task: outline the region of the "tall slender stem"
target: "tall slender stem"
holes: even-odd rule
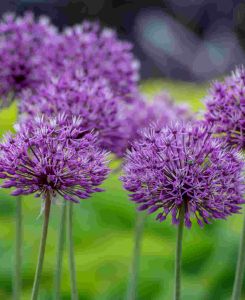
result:
[[[16,232],[15,253],[15,259],[14,278],[13,282],[14,288],[14,300],[19,300],[21,297],[21,282],[22,284],[21,276],[22,256],[22,240],[23,236],[22,229],[22,199],[20,195],[17,199],[16,204]]]
[[[74,253],[73,234],[73,203],[71,202],[69,202],[68,209],[68,237],[69,263],[70,272],[71,286],[71,299],[74,300],[78,300],[78,295],[76,278],[76,274],[75,261]]]
[[[232,296],[232,300],[239,300],[240,298],[242,287],[244,274],[245,264],[245,212],[244,215],[243,225],[241,238],[239,251],[238,256],[235,279],[234,283]]]
[[[49,194],[47,194],[47,196],[45,200],[44,217],[44,221],[42,231],[41,243],[40,244],[39,254],[37,266],[35,276],[32,293],[31,300],[37,300],[38,298],[39,287],[40,283],[43,265],[44,258],[45,252],[46,244],[48,229],[49,219],[51,204],[51,199]]]
[[[129,282],[127,296],[127,300],[135,300],[136,298],[137,290],[138,278],[138,274],[140,259],[141,249],[141,245],[143,233],[145,219],[146,215],[142,212],[136,212],[136,222],[135,229],[134,246],[132,262]]]
[[[182,247],[183,234],[184,222],[184,207],[183,205],[180,209],[179,223],[178,228],[177,235],[176,252],[175,271],[175,285],[174,296],[174,300],[180,300],[181,294],[181,267]]]
[[[62,206],[61,209],[60,221],[59,230],[58,242],[57,253],[56,270],[55,273],[55,284],[54,295],[54,299],[58,300],[61,299],[60,294],[61,279],[62,269],[62,264],[64,248],[65,238],[65,234],[66,214],[66,200],[63,200]]]

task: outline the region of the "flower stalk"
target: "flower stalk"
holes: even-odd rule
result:
[[[22,282],[21,277],[22,255],[22,241],[23,237],[22,226],[22,200],[21,196],[19,196],[16,202],[16,232],[15,253],[15,260],[14,275],[14,279],[13,283],[14,287],[14,300],[19,300],[21,297],[21,286]]]
[[[130,276],[129,285],[128,287],[127,300],[135,300],[136,298],[137,293],[138,275],[140,259],[141,248],[141,244],[143,235],[143,232],[145,220],[145,214],[137,211],[136,214],[136,222],[135,231],[134,246],[132,262]]]
[[[62,206],[61,209],[60,221],[59,230],[58,242],[57,253],[57,259],[56,264],[55,279],[54,298],[54,299],[58,300],[61,299],[60,293],[61,283],[62,265],[64,249],[65,239],[65,235],[66,215],[66,200],[63,200]]]
[[[74,300],[78,300],[78,294],[76,278],[76,274],[75,261],[74,252],[73,233],[73,203],[71,202],[69,202],[68,209],[68,252],[70,273],[71,287],[71,299]]]
[[[181,294],[181,268],[182,248],[183,233],[184,225],[184,206],[182,205],[181,209],[180,207],[179,217],[179,221],[177,235],[176,252],[175,271],[175,283],[174,296],[174,300],[180,300]]]
[[[236,271],[234,283],[233,287],[232,300],[239,300],[240,298],[242,287],[244,275],[245,263],[245,215],[244,213],[244,218],[242,232],[238,257]]]
[[[47,192],[45,201],[44,216],[44,221],[43,225],[41,241],[40,245],[38,261],[35,276],[32,293],[31,300],[37,300],[38,298],[39,287],[41,279],[41,277],[43,266],[45,252],[48,229],[49,219],[50,214],[51,202],[50,194]]]

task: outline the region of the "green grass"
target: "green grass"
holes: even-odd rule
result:
[[[130,202],[118,179],[119,174],[112,174],[104,184],[105,192],[94,195],[91,199],[82,201],[75,209],[75,229],[74,233],[78,282],[80,300],[124,300],[133,244],[133,236],[135,212],[135,205]],[[232,286],[242,216],[238,215],[226,221],[218,221],[211,225],[201,229],[194,223],[192,230],[185,230],[184,234],[183,267],[183,300],[225,300],[230,298]],[[169,220],[161,224],[155,221],[152,215],[147,217],[144,236],[140,272],[139,293],[138,300],[167,300],[172,299],[176,228],[172,226]],[[0,211],[0,299],[11,300],[14,235],[15,198],[10,196],[7,190],[1,190]],[[42,221],[42,217],[38,218],[41,205],[40,199],[35,199],[31,196],[24,199],[24,234],[23,299],[30,299],[31,290],[37,258]],[[142,86],[142,90],[150,97],[155,93],[163,88],[167,89],[178,102],[184,101],[190,104],[195,112],[203,106],[200,101],[206,93],[206,86],[198,86],[194,84],[173,83],[158,80],[145,82]],[[41,286],[40,300],[47,300],[52,299],[53,283],[56,249],[58,219],[61,208],[58,204],[52,207],[50,224],[44,268]],[[0,114],[1,134],[10,129],[16,118],[16,106],[12,105],[10,109],[5,110]],[[62,284],[62,299],[70,300],[70,289],[67,257],[65,254]]]

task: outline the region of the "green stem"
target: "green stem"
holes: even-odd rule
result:
[[[135,229],[134,246],[132,263],[131,268],[130,277],[127,295],[127,300],[135,300],[136,298],[137,291],[138,275],[140,259],[141,245],[143,234],[144,225],[145,219],[145,214],[142,212],[136,212],[136,222]]]
[[[74,300],[78,300],[78,295],[76,279],[75,259],[74,254],[73,233],[73,208],[73,203],[71,202],[69,202],[68,209],[68,250],[70,274],[71,284],[71,299]]]
[[[183,205],[180,209],[179,223],[178,228],[177,237],[176,252],[175,271],[175,285],[174,296],[174,300],[180,300],[181,294],[181,267],[182,247],[183,234],[184,222],[184,208]]]
[[[232,296],[232,300],[239,300],[240,298],[242,287],[244,274],[245,264],[245,213],[244,215],[243,226],[241,238],[239,251],[237,263],[235,279],[234,283]]]
[[[16,205],[16,233],[15,254],[15,259],[14,280],[13,282],[14,286],[14,300],[19,300],[21,297],[21,276],[22,256],[22,237],[23,239],[22,232],[22,200],[20,196],[17,198]]]
[[[44,217],[44,221],[42,230],[42,234],[39,252],[38,262],[37,264],[35,276],[32,293],[31,300],[37,300],[38,296],[39,288],[41,277],[43,265],[44,258],[45,252],[46,244],[48,229],[49,219],[51,204],[51,199],[49,194],[47,194],[47,196],[45,200]]]
[[[63,256],[65,239],[65,234],[66,214],[66,200],[63,200],[61,211],[60,219],[59,232],[58,240],[57,255],[56,267],[55,276],[55,284],[54,295],[54,299],[58,300],[61,299],[60,294],[61,281],[62,265]]]

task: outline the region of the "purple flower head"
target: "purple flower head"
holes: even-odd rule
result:
[[[32,124],[22,124],[18,126],[18,132],[14,135],[8,134],[0,145],[0,178],[4,179],[3,188],[15,188],[13,195],[24,195],[34,193],[38,196],[46,197],[48,192],[54,198],[59,195],[70,201],[77,202],[81,199],[88,198],[92,193],[102,191],[98,187],[108,175],[109,170],[106,165],[107,159],[107,153],[98,149],[96,142],[96,138],[94,134],[86,132],[80,130],[80,119],[74,117],[70,123],[65,115],[61,115],[56,118],[45,121],[43,117],[37,117]]]
[[[22,100],[20,104],[20,110],[23,117],[32,118],[38,113],[43,114],[48,118],[64,112],[69,117],[78,116],[82,120],[81,125],[81,129],[90,131],[92,130],[97,133],[100,146],[105,149],[109,150],[113,150],[113,145],[117,143],[123,136],[123,132],[119,132],[119,128],[121,125],[121,121],[119,117],[119,107],[120,103],[119,98],[115,96],[110,87],[105,79],[92,80],[84,76],[83,72],[75,71],[73,74],[70,72],[58,78],[51,79],[50,82],[40,87],[34,94],[29,91],[22,92]]]
[[[192,223],[191,220],[192,216],[196,218],[199,225],[203,227],[203,223],[209,223],[209,219],[223,219],[232,214],[237,212],[241,209],[240,204],[243,203],[244,181],[242,174],[244,166],[243,161],[235,149],[227,150],[222,142],[212,137],[212,129],[208,126],[202,126],[192,123],[185,125],[177,124],[161,129],[157,127],[153,127],[143,132],[141,140],[134,143],[132,149],[128,152],[124,168],[125,174],[122,178],[125,189],[131,192],[130,198],[139,205],[138,210],[146,210],[150,213],[158,211],[157,219],[161,221],[165,220],[168,214],[172,214],[172,220],[173,224],[179,224],[180,208],[184,209],[184,218],[186,227],[191,227]]]
[[[116,34],[113,30],[106,28],[102,29],[98,23],[93,23],[85,21],[81,25],[77,25],[66,29],[63,34],[56,52],[56,57],[57,69],[60,73],[60,70],[83,69],[87,77],[91,79],[103,78],[107,79],[114,92],[119,95],[123,95],[125,101],[129,101],[132,99],[132,95],[137,91],[137,85],[139,78],[139,64],[132,52],[132,44],[128,42],[119,40]]]
[[[43,17],[36,21],[31,13],[27,13],[22,17],[17,17],[12,14],[6,14],[0,23],[0,92],[1,98],[3,97],[5,102],[1,105],[7,105],[8,98],[19,97],[22,90],[27,88],[34,89],[47,78],[50,70],[50,63],[48,63],[48,57],[49,45],[54,44],[56,40],[57,34],[55,29],[49,22],[49,20]]]
[[[183,122],[191,121],[193,119],[193,115],[190,110],[190,108],[187,104],[179,103],[178,104],[174,102],[174,99],[164,90],[157,94],[156,94],[151,105],[152,110],[155,116],[156,116],[154,121],[158,120],[159,123],[160,121],[160,125],[165,126],[169,124],[174,121],[178,121]]]
[[[209,93],[205,100],[207,109],[205,116],[206,120],[214,125],[214,129],[215,133],[219,134],[225,138],[226,142],[232,146],[236,146],[240,149],[245,149],[245,67],[241,67],[236,69],[232,76],[226,78],[224,82],[215,82],[211,88]]]
[[[142,95],[138,95],[132,103],[128,104],[121,104],[121,110],[120,115],[122,126],[118,129],[122,131],[120,143],[115,144],[116,150],[114,150],[119,156],[123,156],[128,148],[130,148],[131,143],[136,140],[140,137],[140,131],[148,126],[152,123],[158,123],[159,126],[163,127],[174,121],[181,121],[186,122],[192,118],[189,108],[185,105],[181,104],[175,104],[173,100],[167,92],[163,91],[154,97],[153,101],[147,101]]]

